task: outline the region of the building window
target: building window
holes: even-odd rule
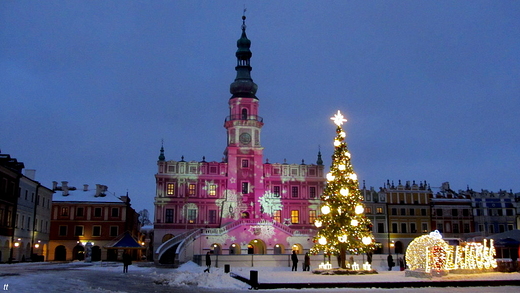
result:
[[[166,209],[165,214],[165,223],[173,223],[174,215],[174,210],[172,209]]]
[[[217,186],[216,184],[210,184],[208,188],[208,195],[211,196],[216,196],[216,192]]]
[[[457,233],[461,232],[459,230],[459,224],[455,223],[453,223],[453,233]]]
[[[513,211],[515,210],[511,209],[506,209],[506,216],[513,216]]]
[[[381,207],[377,207],[376,209],[376,213],[379,214],[383,214],[383,208]]]
[[[27,230],[30,230],[31,221],[31,217],[28,217],[27,226]]]
[[[291,195],[293,198],[297,198],[299,196],[298,187],[299,186],[293,186],[291,189]]]
[[[101,217],[102,215],[102,208],[98,207],[97,207],[95,208],[94,209],[94,217]]]
[[[118,229],[120,228],[117,226],[110,226],[110,236],[113,237],[118,236],[119,234]]]
[[[512,224],[507,224],[507,227],[508,231],[514,230],[514,225]],[[469,224],[468,227],[469,229]]]
[[[424,233],[428,232],[428,224],[426,223],[422,223],[422,232]]]
[[[499,231],[497,232],[501,233],[505,232],[505,225],[503,224],[499,224]]]
[[[411,233],[417,233],[416,224],[414,223],[410,223],[410,229]]]
[[[246,194],[249,193],[249,183],[247,182],[242,182],[242,194]]]
[[[188,216],[188,223],[195,223],[197,215],[197,210],[195,209],[189,209],[187,210]]]
[[[74,236],[83,236],[84,231],[84,227],[82,226],[75,226],[75,229]]]
[[[405,208],[401,208],[400,210],[400,214],[402,215],[406,215],[406,209]]]
[[[423,208],[422,210],[421,208],[421,216],[426,216],[427,214],[427,210]]]
[[[292,224],[298,224],[299,222],[299,211],[297,210],[292,210],[291,213],[291,220]]]
[[[365,207],[365,214],[372,214],[372,210],[371,207]]]
[[[69,214],[69,208],[67,207],[62,207],[61,210],[61,214],[59,215],[64,216],[68,216]]]
[[[274,186],[273,189],[273,193],[275,197],[280,197],[280,186]]]
[[[316,187],[309,187],[309,194],[310,198],[316,198]]]
[[[443,223],[437,223],[437,230],[442,233],[444,231],[443,227]]]
[[[401,223],[401,233],[407,233],[407,224],[405,223]]]
[[[119,208],[112,208],[111,211],[111,217],[119,217]]]
[[[443,210],[441,209],[436,209],[436,216],[442,217],[443,215]]]
[[[377,223],[377,233],[385,233],[385,227],[384,223]]]
[[[392,223],[392,233],[398,233],[398,224],[396,223]]]
[[[208,218],[209,224],[216,224],[217,222],[217,211],[215,210],[209,210],[209,215],[208,213],[209,220]]]
[[[489,225],[489,233],[496,233],[494,232],[495,228],[494,230],[494,225]]]
[[[63,225],[59,226],[59,236],[67,236],[67,227],[68,226]]]
[[[76,212],[76,216],[79,217],[83,217],[84,215],[84,208],[82,207],[77,207]]]
[[[174,195],[175,191],[175,184],[173,183],[168,183],[167,186],[167,195],[172,196]]]
[[[196,188],[196,184],[189,184],[189,188],[188,193],[190,196],[194,196],[195,194]]]
[[[415,209],[411,208],[409,210],[409,215],[411,216],[415,216]]]
[[[247,159],[242,159],[242,168],[248,168],[249,166],[249,160]]]
[[[462,214],[464,217],[468,217],[469,215],[469,209],[464,209],[462,210]]]
[[[92,236],[94,237],[98,237],[101,236],[101,226],[93,226],[92,232]]]
[[[464,233],[470,233],[470,225],[466,223],[465,222],[463,226],[464,228]]]
[[[484,225],[480,224],[478,226],[479,231],[477,232],[484,232]]]
[[[316,210],[309,210],[309,224],[314,224],[314,223],[316,219]]]
[[[458,209],[452,209],[452,216],[458,216]]]
[[[392,208],[391,211],[392,216],[393,215],[397,215],[397,208]]]
[[[281,222],[281,212],[280,210],[276,210],[275,212],[274,210],[273,216],[273,220],[276,222]]]

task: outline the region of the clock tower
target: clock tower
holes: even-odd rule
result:
[[[264,194],[263,169],[262,161],[263,157],[263,148],[260,143],[260,135],[264,120],[258,115],[259,101],[256,95],[258,87],[253,81],[250,74],[251,70],[250,61],[252,54],[250,50],[251,42],[246,35],[245,16],[241,16],[243,20],[241,37],[237,42],[237,65],[235,69],[237,73],[235,80],[230,86],[231,97],[228,102],[230,111],[230,115],[226,118],[224,126],[227,130],[227,146],[225,152],[225,160],[228,165],[228,190],[236,190],[238,196],[242,198],[244,204],[239,212],[242,218],[257,218],[261,216],[258,198]]]

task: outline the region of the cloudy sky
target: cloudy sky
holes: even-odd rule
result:
[[[0,150],[25,163],[26,168],[37,170],[36,179],[50,188],[52,181],[67,181],[73,186],[103,184],[118,196],[129,192],[134,208],[153,210],[157,158],[163,139],[167,160],[194,160],[221,161],[226,142],[226,132],[222,122],[228,114],[229,85],[235,79],[236,48],[244,5],[247,9],[247,34],[252,43],[252,77],[259,87],[260,113],[265,123],[262,134],[263,156],[271,162],[314,163],[320,146],[326,166],[330,166],[335,126],[329,118],[340,109],[348,120],[345,126],[354,169],[367,186],[380,187],[388,180],[428,181],[433,188],[448,180],[454,189],[520,190],[520,82],[520,1],[132,1],[25,1],[3,0],[0,6]]]

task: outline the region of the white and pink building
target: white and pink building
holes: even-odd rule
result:
[[[261,140],[261,131],[264,123],[259,113],[259,100],[256,96],[257,86],[251,78],[250,59],[252,55],[250,48],[251,43],[246,34],[245,22],[242,26],[242,34],[237,43],[237,77],[230,87],[229,112],[224,124],[227,134],[227,144],[223,161],[180,161],[166,160],[163,147],[161,147],[156,178],[154,237],[156,262],[166,263],[171,262],[182,249],[189,249],[188,254],[202,254],[210,250],[217,254],[287,254],[294,250],[300,253],[306,252],[313,244],[312,237],[315,233],[314,221],[318,215],[321,195],[325,185],[323,162],[319,153],[315,164],[293,164],[264,162]],[[188,245],[188,239],[193,243]]]

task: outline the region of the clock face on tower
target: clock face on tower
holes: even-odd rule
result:
[[[251,137],[249,133],[242,133],[239,137],[240,142],[243,144],[249,144],[251,141]]]

